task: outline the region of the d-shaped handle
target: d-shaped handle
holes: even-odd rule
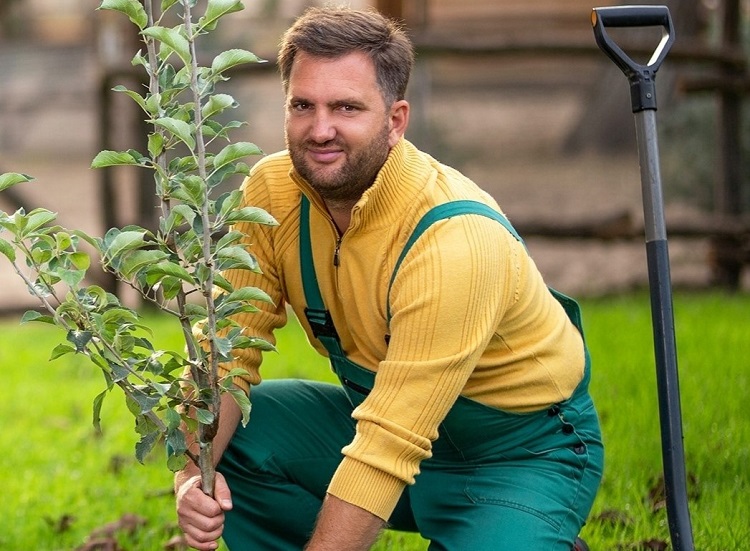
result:
[[[670,12],[666,6],[619,6],[594,8],[591,17],[595,38],[599,47],[626,75],[630,83],[633,113],[647,109],[656,109],[656,98],[654,80],[657,71],[672,45],[675,39]],[[663,29],[662,37],[660,42],[646,65],[638,64],[622,50],[607,34],[607,27],[652,27],[660,25]]]

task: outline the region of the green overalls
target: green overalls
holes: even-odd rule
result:
[[[415,484],[406,488],[388,524],[394,530],[417,531],[430,542],[430,551],[570,550],[591,508],[602,476],[603,452],[597,415],[589,394],[590,359],[587,351],[585,375],[572,397],[543,411],[521,414],[503,411],[460,396],[439,428],[439,437],[432,445],[432,458],[422,462]],[[341,459],[341,449],[354,438],[353,409],[363,401],[373,385],[374,373],[350,361],[342,350],[335,329],[321,297],[313,264],[309,230],[309,202],[303,197],[300,224],[300,246],[306,314],[316,337],[327,349],[333,369],[343,385],[296,380],[269,380],[252,389],[252,413],[247,428],[238,428],[219,466],[233,493],[234,509],[227,513],[224,537],[231,550],[301,550],[309,537],[330,480]],[[497,220],[520,241],[516,232],[504,217],[484,204],[471,201],[456,201],[432,208],[418,224],[397,261],[391,281],[412,244],[435,221],[463,214],[477,214]],[[575,325],[581,330],[580,312],[575,301],[551,289]]]

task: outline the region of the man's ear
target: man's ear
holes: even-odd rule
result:
[[[410,108],[409,103],[405,100],[398,100],[391,105],[390,112],[390,122],[389,145],[391,147],[395,146],[404,135],[408,126]]]

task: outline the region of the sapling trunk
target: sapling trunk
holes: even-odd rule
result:
[[[200,444],[199,465],[201,476],[201,488],[206,495],[213,496],[215,484],[215,469],[213,455],[213,437],[205,442],[202,434]]]
[[[187,345],[188,356],[193,360],[191,374],[200,389],[212,396],[207,409],[214,414],[213,422],[209,425],[201,424],[198,433],[198,451],[197,465],[201,473],[201,488],[205,494],[213,496],[216,476],[213,454],[213,441],[219,421],[219,401],[215,397],[219,395],[217,366],[218,360],[212,336],[216,335],[216,320],[213,299],[213,279],[210,274],[202,290],[208,313],[207,323],[209,334],[208,372],[195,365],[201,356],[193,344],[192,328],[185,313],[187,304],[185,291],[181,289],[176,296],[178,313]],[[198,81],[198,66],[196,54],[190,2],[183,2],[183,19],[191,54],[190,75],[190,87],[196,107],[194,113],[196,152],[196,162],[200,178],[206,181],[206,150],[203,136],[201,114],[201,97]],[[155,39],[146,39],[150,67],[149,76],[149,91],[153,97],[161,92],[159,81],[159,62]],[[207,266],[211,267],[211,233],[206,230],[203,234],[203,256]],[[154,160],[159,169],[155,175],[156,179],[167,173],[167,153],[164,149]],[[201,214],[204,229],[210,227],[208,208],[208,186],[206,186],[206,195]],[[164,192],[161,196],[162,217],[167,218],[171,210],[171,201]],[[147,0],[144,4],[150,27],[155,24],[153,0]],[[171,246],[176,243],[176,229],[167,237]],[[166,131],[161,127],[154,125],[154,131],[164,136]],[[168,189],[168,182],[163,182],[159,189],[164,190]]]
[[[211,223],[209,215],[209,187],[206,183],[204,190],[206,195],[201,210],[203,229],[203,257],[208,274],[202,290],[206,303],[209,344],[207,383],[206,387],[211,398],[208,409],[214,416],[210,425],[200,425],[200,456],[199,465],[202,477],[202,488],[205,493],[212,496],[214,492],[215,470],[213,454],[213,441],[218,428],[220,405],[218,382],[218,354],[215,342],[217,332],[216,321],[216,311],[213,298],[214,292],[213,263],[211,250],[212,236],[209,230]],[[196,107],[193,111],[194,115],[196,151],[198,174],[204,183],[207,179],[206,158],[206,148],[202,129],[203,123],[201,105],[201,93],[198,80],[198,66],[194,32],[192,24],[191,2],[184,2],[184,18],[191,59],[190,86]]]

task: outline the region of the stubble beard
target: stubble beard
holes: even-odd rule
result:
[[[325,168],[317,170],[308,163],[305,157],[305,151],[308,145],[328,145],[305,142],[298,144],[287,144],[294,168],[326,202],[334,204],[345,205],[355,203],[369,187],[371,187],[388,156],[390,149],[388,142],[389,131],[386,125],[380,132],[367,146],[357,151],[352,151],[343,144],[334,139],[332,143],[342,148],[346,155],[345,164],[330,174]]]

